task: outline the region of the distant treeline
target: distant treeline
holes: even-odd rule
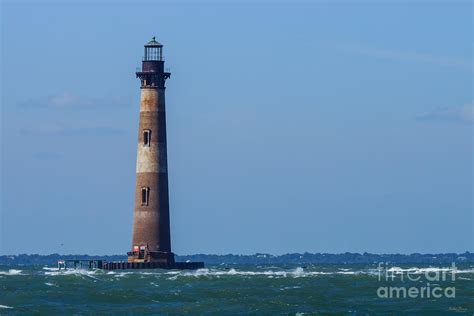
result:
[[[453,253],[433,254],[422,254],[418,253],[408,254],[389,254],[351,253],[348,252],[339,254],[319,253],[294,253],[275,256],[275,255],[259,253],[252,255],[235,255],[231,254],[225,255],[200,254],[190,255],[176,255],[176,261],[202,261],[209,265],[226,264],[358,264],[366,264],[383,262],[392,263],[415,263],[436,264],[456,262],[457,263],[474,263],[474,253],[467,252],[460,254]],[[63,255],[57,254],[43,255],[31,254],[33,255],[22,254],[18,255],[0,255],[0,265],[55,265],[59,259],[78,259],[87,260],[100,259],[108,261],[122,261],[128,259],[123,255],[96,256],[82,255]]]

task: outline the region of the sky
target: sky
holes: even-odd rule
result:
[[[176,2],[110,1],[1,1],[1,6],[1,175],[0,254],[38,253],[85,254],[123,254],[131,248],[136,150],[139,107],[139,81],[135,77],[136,68],[140,66],[144,45],[153,35],[164,45],[165,65],[172,72],[166,88],[172,249],[176,254],[233,254],[313,252],[429,253],[474,251],[473,182],[473,104],[472,1],[313,1]]]

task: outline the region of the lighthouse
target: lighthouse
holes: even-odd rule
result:
[[[137,70],[136,77],[140,79],[140,95],[139,118],[136,167],[136,178],[134,194],[135,198],[133,217],[132,239],[131,250],[127,252],[127,261],[87,260],[75,259],[58,261],[58,267],[66,267],[68,263],[82,266],[83,262],[91,267],[107,270],[142,269],[197,269],[205,267],[203,262],[192,262],[188,260],[184,262],[175,262],[175,256],[171,249],[170,217],[168,175],[166,117],[165,92],[165,81],[170,78],[170,72],[164,70],[163,47],[154,37],[144,45],[144,53],[141,69]]]
[[[165,91],[165,83],[171,74],[164,69],[163,46],[154,38],[144,45],[144,55],[141,68],[136,73],[136,77],[140,79],[140,101],[136,169],[135,201],[134,208],[132,240],[131,250],[128,254],[128,263],[146,263],[137,265],[143,268],[153,267],[176,268],[187,268],[186,263],[175,263],[174,255],[171,249],[169,193],[168,180],[167,145]],[[195,263],[188,268],[200,267],[203,263]]]

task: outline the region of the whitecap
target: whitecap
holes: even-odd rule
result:
[[[175,275],[180,273],[180,271],[170,271],[165,273],[166,274],[170,274]]]
[[[62,270],[52,271],[48,271],[44,272],[45,275],[52,276],[64,276],[68,275],[83,276],[91,278],[95,280],[99,280],[92,275],[98,274],[102,274],[103,272],[104,271],[98,269],[96,270],[73,269],[64,269]]]
[[[297,267],[292,273],[293,276],[296,277],[301,277],[305,275],[304,269],[300,267]]]
[[[59,271],[59,268],[55,267],[51,267],[45,266],[44,265],[43,270],[50,271]]]
[[[115,278],[122,278],[126,276],[126,275],[132,273],[130,272],[121,272],[114,275]]]
[[[45,284],[45,285],[54,287],[58,287],[59,286],[53,283],[47,282],[43,284]]]
[[[13,307],[4,305],[0,305],[0,308],[7,309],[13,309]]]
[[[10,269],[7,271],[0,271],[0,275],[10,275],[8,276],[17,275],[24,275],[22,274],[23,270]]]
[[[281,291],[293,289],[298,289],[302,287],[300,286],[288,286],[290,287],[286,287],[280,288]]]
[[[216,277],[218,278],[222,276],[242,276],[246,277],[257,276],[265,276],[268,278],[281,278],[290,277],[294,278],[307,277],[312,277],[322,275],[328,275],[338,273],[336,272],[310,271],[305,271],[302,267],[298,267],[292,270],[281,270],[277,271],[273,270],[259,271],[252,271],[238,270],[234,268],[227,270],[210,269],[206,268],[193,271],[182,271],[174,272],[170,278],[167,279],[171,280],[175,280],[179,277]],[[354,274],[357,272],[349,272],[339,271],[339,273],[344,274]]]

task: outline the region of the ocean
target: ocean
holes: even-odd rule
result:
[[[222,265],[211,266],[195,271],[143,270],[124,271],[76,270],[59,271],[55,266],[0,266],[0,315],[19,314],[69,315],[80,314],[186,314],[237,315],[241,314],[264,315],[323,315],[333,313],[353,315],[369,315],[402,313],[418,315],[474,314],[474,264],[436,267],[425,265],[403,265],[395,266],[375,264],[371,265],[328,264],[322,265]]]

